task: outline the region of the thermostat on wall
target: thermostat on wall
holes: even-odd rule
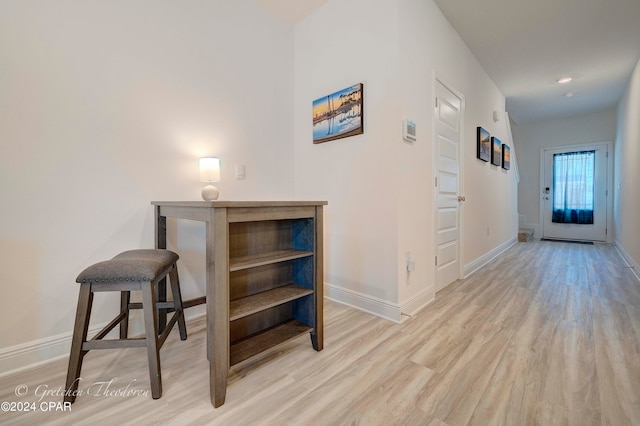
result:
[[[403,138],[407,141],[411,142],[415,142],[417,139],[416,134],[416,124],[412,121],[407,119],[403,121]]]

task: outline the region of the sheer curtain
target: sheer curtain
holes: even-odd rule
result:
[[[593,224],[594,196],[595,151],[581,151],[568,153],[554,154],[553,161],[553,207],[552,222],[559,223]]]

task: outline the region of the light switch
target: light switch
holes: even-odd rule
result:
[[[240,180],[245,179],[245,165],[236,165],[236,179]]]

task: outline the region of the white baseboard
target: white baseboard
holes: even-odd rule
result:
[[[517,239],[515,237],[498,246],[490,251],[464,266],[463,274],[465,279],[473,273],[490,262],[510,248],[517,243]]]
[[[21,372],[22,371],[69,355],[72,333],[69,332],[20,344],[0,350],[0,377]],[[89,335],[93,335],[102,329],[108,323],[104,323],[93,327],[89,329]]]
[[[372,314],[396,323],[402,323],[402,314],[400,306],[394,303],[365,294],[327,283],[325,283],[325,288],[324,296],[328,299]]]
[[[18,373],[61,358],[68,357],[71,347],[72,331],[16,345],[6,348],[0,349],[0,378],[10,375]],[[136,323],[133,319],[130,325],[130,332],[132,336],[142,332],[141,324]],[[89,336],[93,336],[109,323],[107,322],[90,327],[88,334]],[[194,309],[193,315],[186,315],[185,319],[189,320],[204,316],[205,312],[197,312],[199,309]]]
[[[331,300],[372,314],[391,321],[398,323],[402,322],[403,317],[412,316],[416,314],[431,303],[434,299],[435,293],[432,285],[401,305],[331,284],[325,282],[325,297]],[[465,265],[463,273],[465,278],[494,259],[517,243],[517,238],[514,237],[469,264]]]
[[[408,301],[401,305],[401,314],[409,316],[414,316],[431,303],[435,300],[435,290],[433,285],[430,285],[429,287],[418,294]]]
[[[631,269],[638,281],[640,281],[640,267],[636,261],[629,255],[619,241],[615,240],[614,244],[617,250],[623,259]]]

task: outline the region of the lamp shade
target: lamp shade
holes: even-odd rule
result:
[[[203,182],[220,182],[220,162],[218,158],[213,158],[210,157],[206,158],[200,158],[200,180]]]

